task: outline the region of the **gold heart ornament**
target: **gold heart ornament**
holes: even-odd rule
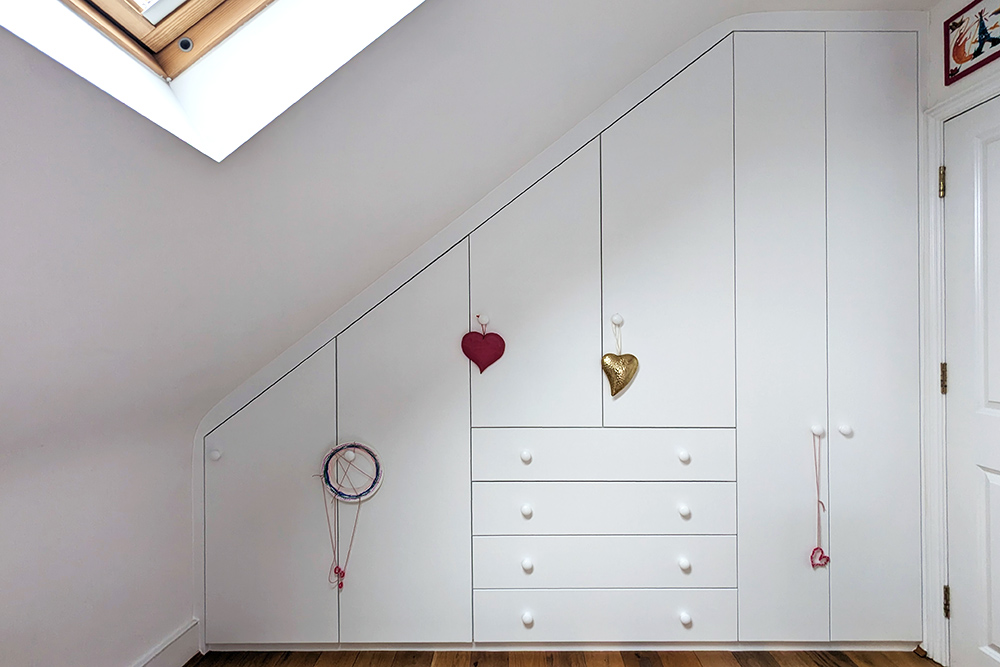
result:
[[[611,390],[611,395],[614,396],[624,389],[633,379],[639,367],[638,359],[633,355],[629,354],[621,355],[609,353],[602,357],[602,368],[609,381]]]

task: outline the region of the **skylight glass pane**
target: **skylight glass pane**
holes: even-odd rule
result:
[[[155,25],[187,0],[136,0],[142,11],[143,17]]]

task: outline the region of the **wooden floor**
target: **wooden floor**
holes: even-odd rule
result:
[[[204,656],[196,656],[184,667],[717,667],[934,667],[936,663],[908,652],[773,652],[759,651],[737,652],[665,652],[643,651],[599,652],[421,652],[411,651],[361,652],[340,651],[336,652],[211,652]]]

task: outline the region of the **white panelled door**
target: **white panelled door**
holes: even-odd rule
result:
[[[726,38],[602,133],[604,352],[616,352],[609,319],[617,312],[624,317],[623,352],[637,356],[640,368],[631,384],[614,398],[604,382],[605,426],[728,427],[735,426],[735,381],[732,38]]]
[[[337,337],[339,441],[360,441],[379,452],[385,475],[377,493],[360,505],[360,515],[341,595],[341,642],[415,642],[436,643],[469,642],[472,638],[471,597],[471,480],[469,366],[459,344],[468,327],[468,244],[462,241]],[[342,554],[351,540],[356,506],[340,505],[339,530]]]
[[[948,189],[945,201],[946,255],[946,326],[948,375],[947,428],[949,579],[951,594],[951,664],[960,667],[994,667],[1000,663],[1000,100],[996,99],[945,123],[945,143]]]
[[[602,374],[599,361],[601,356],[601,289],[600,152],[597,140],[592,141],[501,210],[470,236],[471,329],[478,330],[477,313],[489,316],[489,329],[503,336],[507,346],[503,357],[481,374],[478,368],[472,367],[473,426],[601,426]]]

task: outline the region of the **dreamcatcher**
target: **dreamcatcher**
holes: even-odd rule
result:
[[[338,589],[342,589],[357,529],[361,503],[376,493],[382,481],[383,469],[378,455],[372,448],[360,443],[353,442],[337,445],[324,458],[321,476],[323,484],[324,504],[333,554],[333,559],[328,579],[331,585],[336,584]],[[354,521],[346,552],[341,562],[341,552],[338,548],[339,537],[336,533],[330,513],[330,507],[339,501],[355,505]],[[326,501],[328,492],[332,499]]]

